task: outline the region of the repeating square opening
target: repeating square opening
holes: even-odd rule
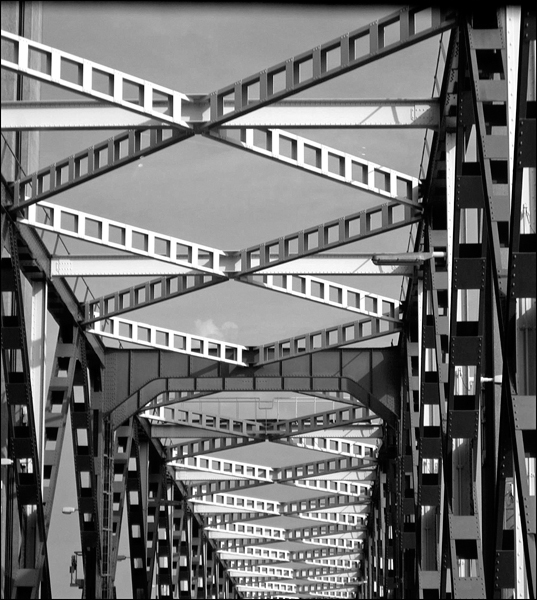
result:
[[[88,174],[89,164],[89,159],[88,154],[84,154],[83,156],[75,157],[74,161],[75,169],[75,177],[82,177]]]
[[[343,177],[345,176],[345,157],[328,152],[328,169],[330,173]]]
[[[46,75],[51,75],[51,52],[37,48],[29,47],[28,52],[28,67],[31,69],[39,72]]]
[[[153,89],[152,92],[152,108],[154,112],[167,113],[171,110],[172,102],[172,95]]]
[[[1,43],[2,47],[2,55],[6,61],[13,63],[18,63],[19,59],[19,42],[17,41],[2,37]]]
[[[140,326],[138,326],[137,333],[137,340],[143,342],[150,343],[151,341],[151,330],[148,328]]]
[[[139,105],[143,105],[144,101],[144,87],[143,85],[129,80],[124,78],[122,88],[122,97],[123,101],[132,104]]]
[[[352,170],[351,172],[352,180],[356,182],[361,183],[368,186],[368,167],[366,164],[358,163],[352,160],[351,166]]]
[[[338,304],[342,304],[343,298],[343,291],[340,287],[329,286],[329,298],[330,302],[336,303]]]
[[[198,264],[199,264],[207,268],[213,268],[213,262],[214,264],[213,257],[214,259],[213,253],[202,249],[198,249]]]
[[[60,78],[65,81],[81,86],[83,83],[83,64],[80,62],[65,58],[66,57],[60,57]]]
[[[371,212],[368,215],[368,230],[371,231],[382,227],[382,214],[381,209],[377,211]]]
[[[313,297],[323,299],[324,297],[324,284],[321,283],[316,281],[312,281],[311,284],[311,294]]]
[[[110,224],[109,227],[109,241],[115,244],[124,246],[126,238],[126,231],[124,227],[115,226]]]
[[[251,104],[259,101],[260,97],[260,81],[258,80],[248,84],[243,85],[243,104]]]
[[[347,220],[345,224],[345,233],[347,237],[352,237],[360,235],[361,229],[360,221],[361,217],[360,216]]]
[[[148,234],[136,231],[132,231],[132,248],[138,250],[146,252],[148,251],[148,247],[149,241]]]
[[[69,180],[69,162],[67,161],[56,165],[56,173],[55,171],[56,183],[58,185],[66,184]]]
[[[319,247],[319,234],[318,230],[316,230],[311,232],[305,233],[304,239],[305,245],[305,250],[311,250],[315,249]]]
[[[203,341],[199,339],[195,338],[191,338],[191,351],[195,353],[203,353]]]
[[[192,248],[188,246],[182,244],[176,243],[176,260],[183,261],[190,263],[192,263]]]
[[[366,33],[350,39],[350,46],[351,60],[357,60],[370,54],[370,35],[368,31]]]
[[[351,326],[347,326],[343,327],[343,337],[344,341],[351,341],[355,339],[355,329],[354,325],[349,325]]]
[[[400,41],[400,22],[398,18],[396,21],[379,26],[379,48],[383,48],[391,45]]]
[[[119,321],[119,335],[127,338],[132,339],[133,335],[133,328],[132,324]]]
[[[382,191],[389,192],[390,190],[390,174],[376,169],[374,171],[374,185],[377,189]]]
[[[300,61],[295,61],[294,66],[294,84],[302,83],[309,80],[313,78],[313,57],[309,57]]]
[[[74,233],[78,232],[78,215],[68,213],[61,211],[61,228],[64,230],[69,231]]]
[[[430,7],[411,13],[411,20],[413,23],[413,30],[415,34],[416,34],[429,29],[432,27],[432,11]]]
[[[292,160],[297,160],[297,141],[280,135],[279,140],[279,155],[288,158]]]
[[[282,67],[267,74],[267,79],[268,91],[269,95],[275,94],[282,91],[286,89],[286,68]]]
[[[91,237],[98,239],[102,239],[102,222],[86,217],[85,220],[85,235]]]
[[[324,244],[331,244],[335,243],[339,241],[339,223],[325,227],[324,234]]]
[[[96,68],[92,68],[92,90],[105,95],[113,96],[114,92],[114,79],[113,74],[106,72]]]
[[[321,74],[341,66],[341,44],[339,43],[338,45],[332,46],[325,49],[321,49]]]
[[[308,144],[304,144],[304,164],[308,166],[314,167],[318,169],[322,169],[322,155],[321,148],[315,147]]]
[[[292,237],[294,238],[289,238],[285,240],[285,256],[289,256],[298,254],[299,246],[299,241],[298,237]]]
[[[304,278],[297,276],[292,276],[292,289],[293,291],[298,293],[305,294],[306,290],[306,281]]]
[[[253,145],[258,148],[264,149],[268,151],[272,151],[272,136],[270,131],[259,129],[252,129],[253,133]]]

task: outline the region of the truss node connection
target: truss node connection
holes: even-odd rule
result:
[[[536,568],[535,514],[536,198],[535,102],[536,14],[526,6],[482,6],[478,8],[404,7],[365,24],[363,7],[348,8],[356,28],[333,39],[209,93],[187,94],[134,75],[138,66],[130,56],[111,55],[109,66],[88,59],[87,35],[71,41],[72,54],[42,42],[41,22],[48,4],[15,2],[2,5],[2,210],[1,587],[5,598],[52,598],[57,593],[60,553],[53,540],[58,528],[75,543],[70,582],[87,598],[117,598],[129,593],[116,565],[127,555],[132,598],[194,599],[285,598],[535,598]],[[192,181],[219,206],[245,200],[251,189],[233,189],[236,179],[273,198],[255,175],[263,165],[281,171],[285,186],[300,186],[268,211],[249,214],[248,234],[276,229],[260,243],[251,238],[226,250],[190,240],[187,192]],[[360,77],[373,62],[380,80],[359,83],[361,98],[321,97],[320,83],[346,92],[341,76]],[[412,68],[416,97],[380,98],[381,80],[397,86],[422,48],[424,54]],[[80,538],[54,517],[62,491],[73,489]],[[105,192],[126,173],[132,176],[123,220]],[[171,6],[159,38],[151,39],[154,17],[148,13],[145,34],[157,57],[178,16]],[[75,152],[43,167],[37,156],[56,156],[73,130],[86,140]],[[361,139],[389,140],[385,153],[368,156]],[[161,214],[163,185],[173,180],[173,208]],[[282,230],[298,213],[313,217],[321,205],[324,217]],[[411,163],[421,150],[410,143],[419,128],[424,135],[421,165]],[[203,160],[219,162],[219,193]],[[430,62],[433,88],[430,98],[420,89]],[[153,170],[132,168],[151,153]],[[195,215],[200,223],[207,204],[200,195]],[[73,456],[74,481],[67,481],[65,463]],[[86,192],[97,207],[80,211]],[[63,446],[69,419],[73,449]],[[61,47],[64,33],[46,34]],[[429,49],[438,41],[436,67]],[[167,81],[158,63],[151,73]],[[356,207],[338,211],[338,200]],[[264,19],[255,18],[261,40]]]

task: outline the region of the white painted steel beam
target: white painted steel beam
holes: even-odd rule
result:
[[[167,464],[184,469],[226,475],[240,478],[251,479],[269,483],[273,481],[273,469],[269,467],[265,467],[253,464],[231,460],[210,456],[198,455],[198,456],[183,458],[177,458]]]
[[[292,578],[295,570],[287,568],[264,566],[265,565],[254,566],[250,565],[246,568],[242,569],[232,567],[228,569],[228,573],[235,572],[240,575],[262,577],[274,577],[276,576],[284,578]]]
[[[284,550],[273,550],[256,546],[247,546],[245,547],[238,547],[232,551],[224,550],[217,550],[218,553],[223,560],[227,560],[237,558],[244,558],[266,560],[266,559],[284,562],[289,562],[290,558],[290,551]],[[226,558],[228,554],[230,558]]]
[[[310,257],[306,257],[257,271],[258,275],[340,275],[411,276],[415,270],[414,266],[406,264],[400,265],[387,265],[375,264],[373,255],[364,256],[352,253],[339,253],[337,254],[318,254]]]
[[[245,420],[241,420],[194,410],[188,410],[183,403],[181,406],[158,406],[142,412],[140,415],[152,421],[152,425],[156,425],[160,424],[165,430],[167,426],[170,426],[169,432],[175,425],[182,426],[186,425],[202,429],[221,432],[225,434],[242,435],[255,434],[265,430],[265,426],[257,421]],[[155,436],[158,437],[169,437],[167,436]]]
[[[266,129],[243,128],[236,130],[217,128],[203,134],[207,137],[323,177],[384,198],[408,205],[418,207],[418,179],[409,175],[291,133],[280,129]]]
[[[377,438],[370,441],[361,440],[357,441],[345,438],[327,437],[322,437],[316,436],[303,439],[301,435],[285,438],[282,442],[295,446],[332,454],[340,456],[361,457],[374,468],[376,465],[377,448],[381,445],[381,439]],[[280,439],[275,442],[280,444]]]
[[[199,272],[187,267],[154,259],[132,256],[98,255],[92,256],[82,255],[74,256],[58,256],[51,259],[51,277],[107,277],[130,276],[169,276],[181,274],[195,274]],[[375,255],[371,254],[346,253],[330,254],[322,253],[314,256],[298,258],[296,260],[260,270],[258,274],[275,275],[279,274],[292,275],[339,275],[412,276],[415,267],[411,264],[388,265],[374,263]],[[223,255],[220,261],[220,266],[226,274],[238,272],[236,260],[233,256]],[[177,258],[184,260],[188,258],[186,254]]]
[[[439,124],[439,107],[436,99],[419,100],[321,99],[317,100],[297,99],[278,102],[241,116],[226,123],[224,128],[243,127],[294,128],[437,128]],[[224,102],[224,115],[234,110]]]
[[[246,347],[238,345],[168,329],[115,317],[111,317],[104,320],[95,322],[86,330],[90,333],[123,342],[128,342],[152,348],[175,352],[243,366],[247,366],[242,357],[243,352],[248,351]]]
[[[281,541],[287,540],[286,529],[277,527],[269,527],[258,525],[254,525],[250,523],[230,523],[225,525],[216,527],[206,527],[204,531],[216,533],[226,533],[230,534],[229,537],[241,536],[251,538],[263,538]]]
[[[1,63],[2,68],[75,92],[118,106],[148,118],[155,119],[187,130],[191,129],[182,116],[182,105],[189,102],[188,97],[184,94],[77,56],[14,34],[1,30],[2,44],[6,49],[6,55],[13,60],[2,58]],[[153,105],[160,101],[166,102],[166,107],[161,108]],[[136,93],[136,99],[131,98]]]
[[[223,507],[229,509],[237,509],[242,512],[257,512],[280,516],[280,503],[278,502],[265,500],[232,494],[216,494],[214,495],[209,495],[199,498],[194,498],[189,500],[195,507],[203,507],[201,505]],[[204,512],[201,508],[198,512]]]
[[[130,276],[170,276],[182,274],[196,274],[200,272],[178,264],[166,263],[155,259],[133,256],[101,255],[56,256],[51,259],[51,277],[107,277]]]
[[[227,122],[224,128],[245,127],[292,128],[435,128],[439,127],[439,108],[437,99],[294,99],[277,102]],[[74,100],[2,101],[2,130],[19,130],[110,129],[160,128],[167,125],[160,119],[148,119],[146,115],[125,110],[122,106],[114,106],[101,101],[72,99]],[[187,95],[189,101],[182,106],[182,117],[185,122],[191,124],[206,124],[210,118],[210,103],[195,95]],[[224,101],[224,113],[233,112],[234,102]],[[164,102],[153,101],[153,108],[167,106]],[[124,99],[130,103],[137,103],[136,99]]]
[[[237,280],[244,283],[300,298],[371,317],[377,318],[399,324],[399,301],[394,299],[308,275],[256,275],[241,276]]]
[[[42,201],[37,205],[28,206],[26,218],[21,218],[20,222],[40,229],[143,256],[167,263],[218,275],[225,275],[220,266],[220,258],[225,255],[223,251],[177,238],[69,208]]]
[[[155,119],[149,119],[143,114],[137,114],[120,107],[93,101],[82,101],[56,100],[54,101],[30,101],[2,102],[2,130],[8,131],[12,130],[21,131],[44,130],[125,129],[145,129],[169,127],[168,123]]]

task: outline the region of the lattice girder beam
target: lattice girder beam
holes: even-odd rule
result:
[[[17,180],[11,185],[14,201],[13,211],[18,211],[95,178],[110,172],[120,167],[191,137],[191,133],[182,132],[174,128],[152,129],[129,130],[102,141]]]
[[[291,358],[312,354],[333,348],[339,348],[345,345],[370,340],[388,335],[397,334],[401,329],[401,324],[395,321],[389,321],[376,317],[366,317],[359,320],[346,323],[272,342],[252,348],[252,365],[264,365]]]
[[[265,431],[265,424],[252,420],[238,419],[216,415],[200,411],[191,410],[182,405],[169,407],[165,410],[164,406],[159,406],[141,413],[140,416],[146,418],[150,423],[155,437],[175,437],[166,433],[166,429],[171,431],[175,426],[187,426],[198,431],[199,437],[203,437],[201,431],[208,432],[217,432],[226,436],[257,436]],[[158,429],[159,426],[163,428],[161,434]]]
[[[2,68],[75,92],[85,95],[91,98],[106,102],[152,119],[157,119],[184,130],[191,130],[182,115],[182,105],[189,101],[187,96],[179,92],[62,51],[18,35],[2,30],[1,36],[8,58],[2,59],[1,64]],[[154,101],[165,101],[165,110],[161,111],[153,106]],[[101,85],[95,75],[106,78],[106,91],[100,90]],[[126,98],[129,93],[136,93],[138,98]]]
[[[217,275],[205,275],[197,273],[188,275],[184,274],[156,278],[137,285],[122,289],[110,294],[93,299],[84,305],[85,318],[82,325],[89,325],[97,321],[127,313],[142,308],[185,295],[192,292],[207,288],[227,280]]]
[[[375,319],[399,324],[399,304],[397,300],[320,278],[307,275],[288,276],[260,275],[239,276],[238,281],[311,301],[357,313]]]
[[[280,129],[258,129],[242,128],[235,130],[220,128],[203,134],[209,138],[301,170],[351,187],[355,190],[359,190],[412,207],[419,208],[418,197],[419,179],[351,154],[324,145]],[[330,168],[330,158],[337,162],[337,169]],[[379,178],[383,183],[378,183]]]
[[[123,223],[73,209],[41,201],[38,206],[33,205],[28,207],[24,218],[19,219],[19,222],[44,230],[100,245],[184,267],[212,275],[225,276],[220,266],[220,258],[225,255],[223,251]]]
[[[442,32],[455,26],[456,22],[454,15],[440,8],[432,8],[430,15],[430,26],[419,32],[416,27],[416,17],[420,10],[404,8],[366,26],[358,29],[260,72],[212,93],[208,97],[211,107],[210,122],[204,129],[213,128],[274,102],[328,80]],[[399,23],[399,41],[385,45],[384,30],[395,23]],[[331,51],[338,62],[336,66],[328,67],[327,56]],[[227,111],[224,102],[232,97],[234,102],[234,111]],[[306,65],[311,66],[311,77],[301,71]],[[255,99],[253,92],[259,86],[259,96]],[[282,83],[277,80],[280,75],[284,77]]]
[[[346,472],[352,473],[353,478],[348,480],[356,489],[357,494],[360,490],[356,481],[368,481],[372,478],[377,466],[357,457],[339,457],[287,467],[270,469],[263,467],[251,467],[252,473],[247,472],[248,466],[244,466],[244,475],[237,475],[242,479],[229,479],[224,465],[233,462],[216,458],[212,459],[212,464],[217,463],[223,466],[217,469],[212,469],[208,466],[205,470],[197,470],[191,480],[197,482],[189,487],[190,498],[202,497],[208,495],[231,492],[235,490],[258,487],[275,483],[284,483],[291,484],[299,481],[317,477],[321,479],[340,480],[347,479],[338,474]],[[184,471],[181,480],[189,481],[189,473]],[[167,464],[171,466],[181,466],[181,461],[176,461]],[[212,479],[211,474],[222,477],[217,481],[207,481]],[[207,482],[199,483],[204,477],[205,472]],[[184,460],[192,461],[201,457],[195,457]],[[262,472],[262,476],[257,474]]]
[[[150,324],[133,321],[118,317],[111,317],[101,321],[96,321],[88,327],[87,332],[115,340],[134,343],[143,346],[175,352],[192,356],[198,355],[208,359],[227,363],[235,365],[246,366],[242,355],[248,350],[245,346],[230,343],[156,326]]]

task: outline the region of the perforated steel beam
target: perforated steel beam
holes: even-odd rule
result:
[[[211,130],[203,135],[209,138],[301,170],[363,191],[413,207],[419,207],[418,198],[419,182],[417,178],[348,153],[327,146],[280,129],[261,129],[241,128],[237,130],[221,128]]]
[[[72,91],[112,104],[137,113],[149,118],[154,118],[188,131],[190,126],[183,120],[181,104],[188,102],[188,97],[184,94],[108,67],[3,30],[1,31],[2,41],[5,47],[5,56],[0,63],[3,68]],[[157,100],[165,100],[167,105],[164,111],[156,109],[152,104]],[[129,99],[133,93],[137,95],[135,99]]]
[[[369,25],[351,32],[263,71],[209,94],[211,108],[210,123],[206,128],[213,128],[268,104],[304,90],[428,38],[456,25],[455,15],[451,11],[435,8],[431,10],[430,26],[421,31],[416,29],[416,16],[421,10],[404,8]],[[386,43],[384,34],[387,28],[398,23],[398,40],[392,43]],[[234,99],[234,111],[225,112],[224,100]],[[329,53],[336,62],[332,66],[328,60]]]

